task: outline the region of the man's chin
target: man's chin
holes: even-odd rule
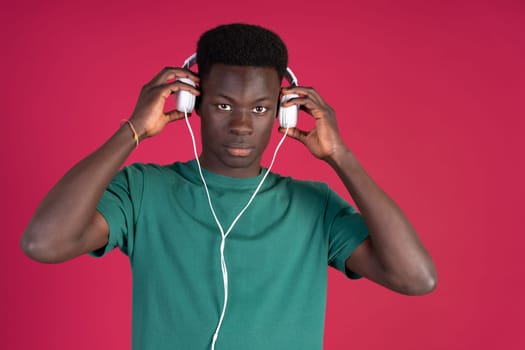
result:
[[[251,173],[256,168],[257,176],[260,172],[260,159],[254,157],[254,154],[251,154],[247,156],[233,156],[231,155],[223,159],[223,165],[232,170],[237,171],[241,171],[244,169]]]
[[[247,177],[258,176],[260,173],[260,157],[257,157],[255,150],[253,148],[247,156],[234,155],[238,152],[230,152],[226,151],[221,154],[216,154],[216,156],[212,158],[205,157],[201,157],[201,165],[208,170],[223,175],[235,177]]]

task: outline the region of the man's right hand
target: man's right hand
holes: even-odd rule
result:
[[[187,69],[179,68],[166,67],[153,78],[150,82],[143,86],[141,91],[135,108],[130,120],[137,132],[140,140],[149,137],[155,136],[164,128],[167,123],[184,118],[184,113],[176,110],[164,112],[165,102],[166,98],[179,91],[184,90],[196,95],[200,94],[198,89],[190,85],[174,79],[181,78],[188,78],[198,84],[200,78],[194,73]]]

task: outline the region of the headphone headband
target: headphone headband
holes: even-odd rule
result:
[[[196,64],[197,60],[197,53],[194,53],[186,59],[183,64],[182,68],[184,68],[188,69],[192,66]]]
[[[297,79],[290,67],[287,67],[285,72],[284,75],[285,80],[292,86],[297,86],[298,84]],[[197,53],[194,53],[186,59],[183,64],[182,68],[184,68],[189,69],[189,68],[197,63]]]

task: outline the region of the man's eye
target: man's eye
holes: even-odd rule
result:
[[[231,111],[231,105],[227,104],[218,104],[217,107],[219,110],[226,111]]]
[[[265,113],[268,109],[266,107],[262,106],[257,106],[252,110],[256,113],[260,114]]]

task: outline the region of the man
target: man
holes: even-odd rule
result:
[[[43,200],[22,238],[21,245],[27,256],[43,262],[60,262],[87,253],[100,256],[117,246],[130,257],[133,273],[133,348],[138,349],[260,349],[322,349],[326,292],[327,264],[354,278],[363,276],[397,292],[413,295],[425,294],[435,289],[436,273],[432,261],[407,219],[393,201],[367,175],[339,135],[334,111],[313,88],[299,87],[280,88],[287,63],[287,48],[277,35],[259,26],[234,24],[213,28],[199,39],[197,51],[199,76],[184,68],[166,68],[143,87],[133,114],[105,144],[70,170]],[[287,135],[301,142],[315,157],[328,163],[337,173],[360,209],[360,214],[322,183],[296,180],[271,173],[245,211],[240,215],[267,171],[260,166],[261,157],[268,143],[278,109],[296,104],[315,119],[315,127],[309,131],[290,128]],[[170,122],[184,118],[180,111],[163,112],[165,99],[183,90],[198,97],[197,112],[201,119],[202,152],[197,160],[169,165],[136,164],[118,171],[138,143],[157,134]],[[300,95],[279,106],[280,93]],[[200,85],[196,88],[174,78],[186,78]],[[224,231],[233,222],[233,226],[226,240]],[[202,167],[204,184],[199,174],[199,163]]]

